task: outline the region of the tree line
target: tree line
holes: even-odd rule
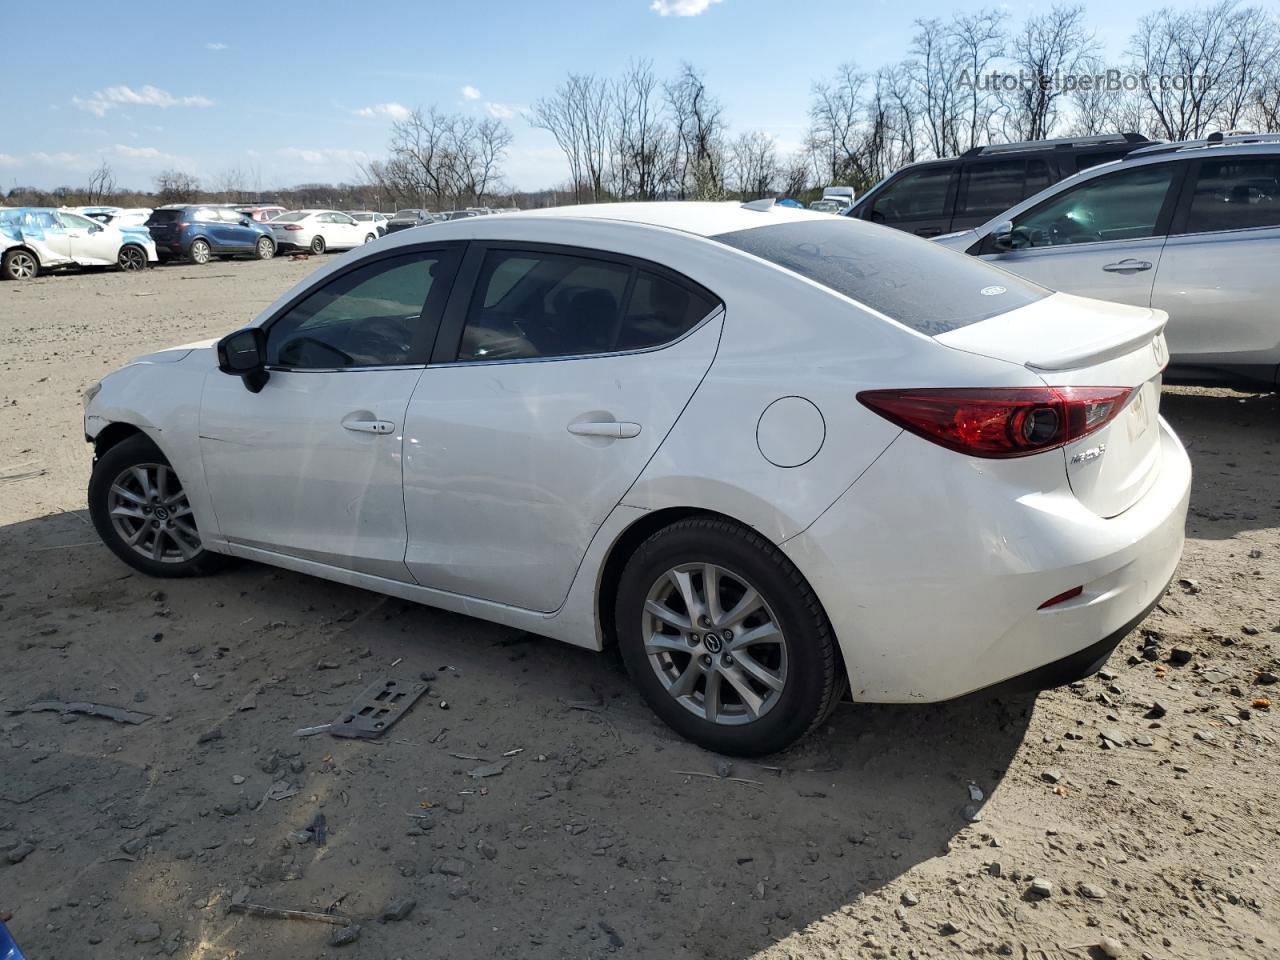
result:
[[[238,167],[203,182],[180,169],[160,173],[152,191],[121,191],[105,161],[91,176],[87,186],[46,191],[16,187],[5,202],[31,204],[111,203],[141,206],[170,202],[274,200],[291,207],[370,208],[500,206],[616,200],[752,198],[779,194],[809,200],[822,185],[847,184],[861,192],[906,163],[959,153],[989,143],[1132,131],[1165,140],[1196,139],[1216,130],[1280,128],[1280,23],[1267,9],[1219,0],[1195,9],[1160,8],[1140,18],[1120,63],[1107,62],[1082,6],[1060,3],[1015,24],[1002,8],[917,20],[906,57],[869,71],[847,62],[811,87],[805,136],[797,148],[783,154],[774,135],[756,126],[735,133],[704,73],[690,62],[661,79],[650,60],[633,60],[614,76],[570,72],[552,92],[535,100],[522,119],[551,135],[565,157],[568,180],[542,192],[516,193],[507,184],[504,168],[513,142],[510,127],[500,118],[419,108],[393,123],[385,157],[362,166],[358,183],[313,184],[263,191]]]

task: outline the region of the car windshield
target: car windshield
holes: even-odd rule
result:
[[[1046,297],[1051,291],[980,261],[897,230],[840,219],[815,218],[724,233],[711,238],[799,274],[867,306],[919,332],[933,336],[1010,311]]]
[[[310,213],[301,211],[295,211],[281,214],[272,219],[276,222],[295,222],[303,220],[310,216]]]

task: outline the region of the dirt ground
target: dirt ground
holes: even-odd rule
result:
[[[330,957],[393,958],[897,958],[1001,955],[1032,960],[1090,957],[1273,958],[1280,939],[1280,850],[1277,721],[1280,635],[1280,400],[1223,391],[1166,390],[1162,410],[1189,446],[1196,473],[1182,581],[1096,678],[1033,698],[967,700],[929,707],[842,706],[820,734],[766,763],[728,762],[673,737],[635,696],[616,658],[251,563],[206,580],[153,582],[129,571],[98,543],[83,507],[91,453],[81,438],[80,391],[139,352],[234,330],[316,265],[282,260],[51,277],[0,286],[0,912],[32,960],[167,956],[199,960]],[[331,720],[368,682],[385,674],[429,680],[430,692],[380,741],[293,736],[295,729]],[[153,715],[140,725],[23,709],[43,697],[104,703]],[[353,918],[352,927],[232,912],[238,901]],[[326,844],[306,831],[324,813]]]

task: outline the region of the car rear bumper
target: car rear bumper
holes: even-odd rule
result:
[[[782,546],[812,584],[835,628],[855,700],[874,702],[928,702],[945,700],[1004,683],[1055,685],[1090,671],[1159,600],[1181,556],[1190,486],[1190,463],[1178,439],[1161,419],[1159,476],[1142,498],[1118,517],[1102,519],[1073,497],[1064,470],[1060,487],[1009,489],[997,479],[1001,469],[990,462],[964,458],[914,437],[902,436],[809,528]],[[1040,610],[1043,602],[1079,586],[1081,595]]]

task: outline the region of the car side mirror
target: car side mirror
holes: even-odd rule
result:
[[[249,327],[228,335],[217,343],[218,366],[222,372],[241,377],[246,388],[253,393],[260,392],[270,377],[265,368],[266,358],[266,333],[259,327]]]
[[[1016,245],[1013,221],[1007,220],[996,225],[990,233],[992,245],[996,250],[1005,251],[1014,249]]]

